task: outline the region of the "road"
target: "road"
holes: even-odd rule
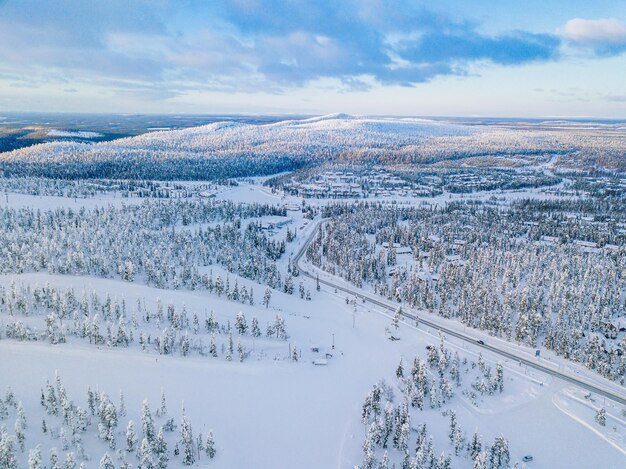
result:
[[[478,342],[476,338],[459,331],[454,330],[420,316],[418,323],[440,331],[449,336],[468,341],[479,347],[509,359],[514,360],[552,376],[580,387],[626,406],[626,392],[618,393],[600,386],[575,375],[570,375],[544,365],[540,362],[532,360],[493,345]],[[335,282],[315,276],[301,266],[300,262],[302,257],[317,234],[322,222],[318,222],[308,238],[294,258],[294,263],[301,275],[320,282],[319,283],[347,293],[386,310],[394,313],[398,310],[398,305],[372,295],[356,287],[347,287]],[[418,319],[417,314],[403,307],[402,316],[414,322]]]

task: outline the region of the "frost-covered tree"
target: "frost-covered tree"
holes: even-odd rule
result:
[[[99,469],[115,469],[115,467],[112,460],[108,453],[105,453],[101,459],[99,465]]]
[[[72,452],[67,452],[65,458],[64,465],[63,469],[75,469],[76,465],[76,457],[74,453]]]
[[[118,414],[121,418],[122,417],[126,416],[127,411],[126,410],[124,395],[122,391],[120,391],[119,404],[119,409]]]
[[[154,469],[154,463],[152,455],[152,449],[150,443],[145,436],[142,440],[139,450],[139,469]]]
[[[126,451],[131,452],[135,451],[137,445],[138,439],[136,434],[135,427],[133,420],[129,420],[126,431]]]
[[[161,389],[161,400],[160,407],[157,415],[162,417],[167,415],[167,406],[165,393],[163,389]]]
[[[15,437],[19,445],[21,451],[24,452],[25,450],[25,440],[26,438],[24,429],[22,426],[22,421],[18,418],[17,418],[14,425],[14,431]]]
[[[160,428],[153,446],[157,462],[156,463],[156,467],[159,469],[166,469],[168,466],[168,462],[169,460],[167,450],[167,444],[165,440],[163,432],[163,428]]]
[[[214,441],[213,432],[211,431],[210,430],[206,441],[205,448],[206,455],[211,459],[215,458],[216,452],[215,443]]]
[[[193,465],[195,461],[194,442],[192,429],[190,419],[185,415],[183,415],[180,425],[180,431],[181,437],[180,439],[183,450],[183,464],[188,465]]]
[[[481,452],[482,450],[482,444],[481,439],[478,433],[474,432],[472,439],[468,446],[469,453],[472,460],[476,460],[476,459]]]
[[[261,333],[257,317],[253,317],[252,321],[251,332],[252,336],[256,338],[260,337]]]
[[[248,328],[245,316],[242,312],[239,312],[236,317],[235,323],[235,327],[237,331],[240,335],[242,335],[246,333]]]
[[[489,463],[493,469],[500,469],[508,467],[510,460],[508,445],[508,441],[502,436],[497,436],[495,440],[489,451]]]
[[[271,298],[272,293],[270,288],[268,286],[265,290],[263,298],[263,303],[268,309]]]
[[[143,435],[147,439],[148,443],[153,442],[155,435],[154,423],[150,409],[149,403],[147,399],[143,399],[142,406],[141,418]]]
[[[42,469],[43,467],[41,451],[41,445],[37,445],[34,449],[29,450],[28,465],[29,469]]]
[[[0,428],[0,467],[11,469],[17,469],[17,461],[15,453],[14,442],[14,438],[7,433],[3,428]]]

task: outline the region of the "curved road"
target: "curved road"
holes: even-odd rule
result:
[[[519,362],[552,376],[581,387],[626,406],[626,392],[620,393],[604,388],[576,376],[566,374],[543,365],[537,362],[492,345],[478,342],[475,338],[423,318],[419,316],[419,323],[440,331],[450,336],[471,342],[477,346],[502,356]],[[395,313],[397,306],[376,297],[356,287],[349,288],[325,279],[319,278],[320,283],[360,298],[384,309]],[[318,280],[318,278],[300,266],[300,260],[319,230],[322,222],[318,222],[311,234],[294,258],[294,264],[301,274],[313,280]],[[402,316],[414,322],[418,319],[417,315],[403,310]]]

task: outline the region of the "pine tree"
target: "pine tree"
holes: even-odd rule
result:
[[[398,379],[402,379],[404,375],[404,371],[402,357],[396,370],[396,376]]]
[[[482,445],[480,437],[476,431],[473,435],[472,440],[469,445],[469,448],[470,456],[472,460],[476,460],[476,459],[481,452],[482,450]]]
[[[103,457],[101,458],[100,462],[99,469],[115,469],[115,467],[108,453],[105,453]]]
[[[59,460],[57,452],[56,447],[53,447],[50,451],[50,469],[60,469],[59,466]]]
[[[258,319],[254,316],[252,320],[251,332],[252,336],[256,338],[257,338],[261,335],[261,331],[259,327]]]
[[[450,419],[450,427],[448,435],[449,437],[450,443],[454,443],[454,439],[457,432],[458,427],[456,415],[455,411],[451,410],[449,411]]]
[[[127,413],[125,403],[124,396],[122,391],[120,391],[120,400],[118,416],[122,417],[126,416]]]
[[[263,303],[268,309],[271,298],[272,293],[270,288],[268,286],[265,290],[263,299]]]
[[[18,467],[16,458],[15,453],[14,444],[14,440],[4,429],[0,427],[0,467],[8,469],[17,469]]]
[[[442,453],[439,460],[437,464],[437,468],[440,469],[451,469],[451,457]]]
[[[142,406],[142,415],[141,415],[143,435],[148,440],[148,444],[154,440],[154,424],[151,413],[148,400],[144,399]]]
[[[245,357],[245,349],[241,343],[240,339],[238,337],[237,344],[237,348],[239,360],[241,362],[243,362]]]
[[[189,353],[190,347],[190,341],[187,334],[186,332],[181,340],[181,354],[186,357]]]
[[[212,431],[209,431],[205,446],[205,451],[207,455],[210,459],[214,458],[216,454],[215,444],[214,440],[213,433]]]
[[[158,433],[154,445],[154,451],[156,456],[157,462],[156,467],[159,469],[165,469],[168,467],[168,463],[169,459],[167,453],[167,444],[164,438],[163,429],[162,427]]]
[[[387,402],[385,406],[384,413],[384,419],[383,430],[381,439],[382,447],[387,448],[389,436],[393,433],[394,414],[393,407],[391,403]]]
[[[606,424],[606,410],[603,406],[597,410],[595,417],[596,422],[601,426],[605,426]]]
[[[495,438],[494,444],[492,446],[489,452],[489,461],[492,468],[497,469],[507,468],[510,461],[510,458],[508,446],[508,441],[502,436],[500,436]]]
[[[41,445],[37,445],[36,448],[29,450],[28,465],[29,469],[42,469],[42,464]]]
[[[2,398],[0,396],[0,420],[5,420],[8,416],[8,409],[6,404]],[[45,399],[43,394],[43,390],[42,389],[41,399],[41,403],[45,408]]]
[[[22,401],[19,401],[17,405],[17,419],[19,419],[21,423],[21,425],[23,429],[27,429],[28,428],[25,414],[23,406]]]
[[[17,418],[14,425],[14,430],[15,436],[20,447],[21,452],[25,452],[25,435],[24,430],[22,426],[21,419]]]
[[[48,381],[46,384],[46,409],[48,414],[58,415],[58,401],[53,387]]]
[[[152,453],[151,446],[147,438],[145,436],[142,440],[139,451],[139,469],[154,469],[154,462],[152,457]]]
[[[66,426],[62,426],[60,430],[60,436],[61,448],[64,452],[65,451],[69,448],[69,445],[67,431],[65,427]]]
[[[217,357],[216,335],[214,332],[213,332],[211,335],[209,350],[209,352],[213,357]]]
[[[474,462],[473,469],[487,469],[488,467],[488,457],[487,452],[479,452],[475,458],[474,457]]]
[[[67,452],[66,455],[63,469],[75,469],[76,465],[76,458],[73,452]]]
[[[181,426],[181,442],[183,449],[183,465],[193,465],[195,462],[195,456],[194,449],[192,428],[189,419],[186,415],[183,415],[180,426]]]
[[[232,334],[229,334],[228,339],[228,344],[226,358],[227,361],[232,361],[233,354],[234,350],[233,340],[232,338]]]
[[[499,391],[501,393],[503,392],[504,384],[504,376],[503,367],[501,363],[498,363],[496,367],[495,386]]]
[[[135,426],[133,420],[130,420],[128,423],[126,433],[126,451],[131,452],[135,451],[138,440],[135,430]]]
[[[245,316],[243,312],[239,312],[236,317],[235,326],[235,327],[240,335],[241,335],[245,334],[248,328],[246,321]]]
[[[398,443],[398,450],[405,452],[408,450],[408,446],[410,435],[410,428],[408,422],[404,422],[401,427],[400,435]]]
[[[460,455],[462,451],[465,446],[465,437],[463,432],[459,429],[458,428],[454,437],[454,445],[455,455],[458,456]]]
[[[383,456],[379,464],[378,469],[389,469],[389,460],[387,451],[385,450],[383,454]]]
[[[368,431],[363,446],[364,458],[363,463],[360,467],[363,469],[376,469],[377,462],[373,446],[373,442],[371,440],[371,435]]]
[[[166,399],[165,394],[163,389],[161,389],[161,402],[159,412],[159,416],[163,417],[167,415],[167,410]]]

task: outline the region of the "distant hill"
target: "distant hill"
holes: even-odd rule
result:
[[[495,125],[477,127],[441,121],[410,118],[355,117],[343,114],[268,123],[252,123],[225,121],[179,130],[165,130],[104,142],[65,141],[45,143],[0,154],[0,167],[5,173],[43,175],[59,177],[118,177],[164,179],[206,179],[271,174],[331,161],[336,162],[427,165],[444,161],[455,161],[471,157],[500,156],[527,158],[530,164],[536,156],[557,156],[554,165],[579,169],[595,165],[608,169],[625,170],[619,157],[624,155],[626,133],[613,128],[602,130],[563,126],[558,130],[533,129],[527,125],[520,129]],[[585,158],[577,158],[583,148]]]

